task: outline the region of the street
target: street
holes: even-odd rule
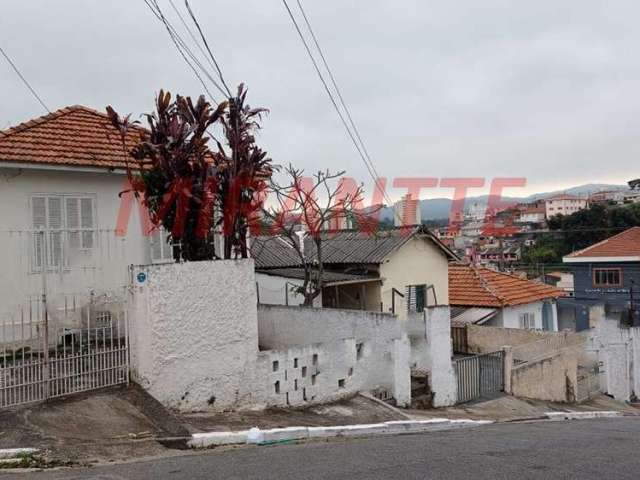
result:
[[[157,479],[335,479],[372,479],[383,478],[406,479],[453,479],[462,478],[485,479],[536,479],[563,478],[598,479],[606,478],[637,479],[640,471],[640,419],[626,417],[613,419],[505,424],[460,430],[401,436],[389,436],[265,447],[244,447],[227,450],[211,451],[149,461],[85,469],[75,469],[33,473],[0,475],[4,479],[128,480]]]

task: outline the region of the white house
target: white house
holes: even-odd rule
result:
[[[106,115],[82,106],[71,106],[0,132],[0,203],[2,223],[0,227],[0,257],[6,273],[0,277],[0,315],[8,316],[32,315],[46,292],[50,315],[67,316],[71,310],[77,310],[89,294],[118,294],[129,281],[128,265],[170,259],[171,253],[158,234],[148,237],[142,231],[139,210],[131,194],[119,194],[128,189],[122,146]],[[127,143],[135,142],[134,133],[130,133]]]
[[[324,268],[326,269],[325,284],[320,302],[324,307],[390,312],[403,316],[409,311],[422,311],[426,306],[449,305],[448,282],[448,261],[458,258],[428,230],[422,227],[382,230],[374,234],[352,230],[335,231],[321,233],[326,237],[322,243]],[[303,274],[300,258],[294,249],[276,236],[257,236],[252,239],[251,252],[256,264],[258,288],[261,303],[292,305],[301,303],[302,299],[291,294],[291,290],[302,283]],[[312,261],[315,253],[315,245],[308,236],[304,243],[304,252]]]
[[[449,292],[452,311],[452,323],[473,323],[508,328],[534,329],[554,331],[558,330],[556,298],[566,295],[564,291],[538,282],[531,281],[509,274],[471,265],[451,264],[449,270]]]
[[[580,197],[564,194],[560,194],[545,199],[545,210],[546,218],[550,218],[558,214],[565,215],[570,215],[580,210],[587,208],[588,204],[588,200]]]

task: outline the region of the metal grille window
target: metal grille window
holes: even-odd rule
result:
[[[426,285],[410,285],[405,287],[405,291],[406,293],[405,297],[407,300],[407,308],[409,312],[422,312],[426,307]]]
[[[536,328],[535,321],[535,313],[529,312],[524,312],[526,313],[521,313],[519,316],[520,327],[523,329],[534,329]]]
[[[69,251],[90,251],[94,248],[95,238],[95,197],[88,195],[73,195],[56,194],[52,195],[39,195],[31,197],[31,217],[33,232],[33,252],[32,257],[33,269],[37,271],[42,270],[44,266],[51,268],[64,267]]]
[[[593,287],[603,287],[622,286],[622,273],[621,269],[617,268],[607,269],[597,268],[593,270]]]

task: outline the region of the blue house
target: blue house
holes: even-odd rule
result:
[[[595,304],[604,304],[612,312],[621,313],[627,311],[631,306],[636,311],[640,305],[640,257],[640,227],[634,227],[587,248],[572,253],[564,257],[562,261],[570,267],[574,277],[574,298],[566,302],[575,302],[576,307],[576,330],[582,330],[588,328],[588,307]]]

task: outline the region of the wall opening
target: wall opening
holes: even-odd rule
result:
[[[280,393],[280,381],[276,381],[274,385],[275,393],[278,394]]]
[[[361,342],[356,344],[356,359],[359,360],[363,357],[364,349],[364,343]]]
[[[339,379],[338,382],[338,387],[341,388],[345,388],[346,386],[346,380],[344,379]]]
[[[301,370],[301,375],[304,379],[307,375],[307,367],[305,366],[303,366]]]
[[[273,361],[272,364],[272,370],[273,372],[277,372],[279,368],[279,362],[277,361]]]

